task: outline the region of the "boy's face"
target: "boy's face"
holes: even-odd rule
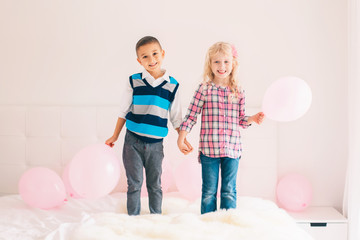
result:
[[[155,75],[161,72],[161,65],[164,58],[165,52],[166,51],[162,50],[158,43],[150,43],[140,47],[137,51],[137,60],[151,75],[155,74]]]

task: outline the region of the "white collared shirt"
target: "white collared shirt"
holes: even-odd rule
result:
[[[182,111],[179,91],[179,87],[175,95],[174,99],[169,108],[169,115],[170,115],[169,119],[175,129],[179,127],[182,121]],[[133,96],[133,90],[130,84],[130,81],[127,81],[127,84],[123,92],[123,94],[122,101],[120,105],[120,109],[119,118],[121,118],[125,119],[126,116],[132,104]],[[142,73],[142,78],[145,78],[148,83],[152,86],[155,87],[161,84],[164,80],[170,82],[170,80],[169,76],[166,71],[165,71],[164,75],[156,79],[152,76],[151,75],[148,71],[144,70]]]

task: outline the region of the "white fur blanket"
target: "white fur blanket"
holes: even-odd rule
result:
[[[199,214],[200,202],[198,201],[192,203],[182,198],[169,197],[165,197],[163,203],[163,215],[150,215],[145,209],[147,209],[147,198],[142,198],[142,207],[143,211],[140,216],[127,216],[126,211],[125,200],[120,201],[115,212],[104,212],[91,214],[84,216],[80,222],[72,223],[63,223],[54,231],[44,239],[49,240],[115,240],[172,239],[177,240],[184,239],[188,240],[193,239],[210,240],[229,239],[233,240],[237,239],[246,240],[310,240],[312,239],[308,234],[298,227],[292,218],[283,210],[278,208],[273,202],[257,198],[243,197],[239,197],[237,205],[237,209],[226,211],[219,211],[202,215]]]

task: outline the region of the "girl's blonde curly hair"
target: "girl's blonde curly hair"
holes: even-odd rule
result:
[[[224,42],[217,42],[210,47],[207,52],[205,62],[203,78],[205,83],[209,83],[213,81],[214,77],[214,74],[211,69],[211,63],[212,57],[219,53],[234,57],[233,58],[233,66],[232,71],[229,76],[229,87],[231,90],[233,96],[237,97],[240,93],[241,89],[239,85],[238,75],[238,71],[239,63],[237,58],[237,54],[236,50],[234,46],[228,43]]]

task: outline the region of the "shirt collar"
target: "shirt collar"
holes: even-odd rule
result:
[[[170,79],[168,74],[166,70],[162,70],[165,71],[164,75],[158,78],[159,79],[154,79],[154,77],[146,70],[145,69],[142,73],[142,77],[144,80],[144,78],[148,80],[149,79],[151,79],[153,81],[161,79],[170,82]]]
[[[219,88],[222,89],[227,90],[230,88],[228,86],[224,86],[226,87],[222,86],[216,84],[212,81],[211,80],[211,84],[214,88],[215,87],[219,89]]]

